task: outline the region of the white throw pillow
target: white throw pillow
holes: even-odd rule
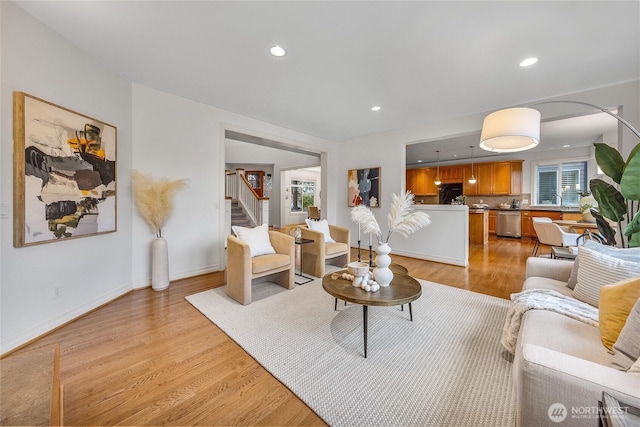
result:
[[[611,360],[611,366],[619,370],[628,371],[635,365],[640,357],[640,298],[634,306],[629,314],[617,340],[613,346],[613,356]]]
[[[584,247],[609,256],[627,261],[640,262],[640,247],[632,248],[620,248],[604,245],[593,240],[585,240],[583,245]],[[571,275],[568,281],[567,287],[573,290],[577,282],[577,273],[579,266],[580,257],[578,255],[575,260]]]
[[[640,276],[640,262],[635,262],[618,259],[581,246],[578,248],[580,261],[578,268],[577,278],[577,282],[572,294],[573,297],[589,304],[595,307],[599,307],[600,288],[605,285],[615,283],[627,279]]]
[[[324,236],[325,243],[332,243],[336,241],[332,239],[330,234],[329,225],[327,219],[317,221],[305,219],[305,221],[309,229],[323,233],[325,237]]]
[[[255,228],[251,228],[236,226],[232,226],[232,229],[237,238],[248,244],[250,248],[251,257],[255,257],[261,255],[272,254],[276,253],[270,241],[268,229],[268,225],[264,224]]]

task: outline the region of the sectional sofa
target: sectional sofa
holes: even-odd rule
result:
[[[624,370],[637,356],[626,354],[627,360],[625,368],[615,364],[624,354],[605,348],[600,328],[603,324],[602,317],[598,326],[593,326],[554,311],[534,309],[525,312],[520,325],[513,363],[513,373],[517,404],[517,426],[551,425],[574,426],[599,426],[599,404],[605,392],[627,405],[640,408],[640,378],[637,359],[628,370]],[[601,284],[616,280],[608,269],[612,268],[613,274],[626,276],[627,301],[631,301],[632,307],[619,336],[636,341],[626,353],[640,352],[640,332],[631,330],[632,323],[639,326],[640,304],[639,294],[640,285],[640,260],[640,250],[627,250],[623,256],[626,260],[611,261],[610,254],[601,256],[611,265],[602,266],[596,260],[600,255],[592,256],[597,250],[619,252],[612,248],[596,247],[594,243],[588,243],[589,249],[579,248],[577,262],[535,257],[529,257],[523,290],[536,289],[551,289],[563,295],[589,300],[578,293],[580,286],[570,282],[579,282],[578,270],[588,281],[595,275],[602,275]],[[600,305],[599,316],[603,316],[603,309]],[[587,251],[592,258],[586,259]]]

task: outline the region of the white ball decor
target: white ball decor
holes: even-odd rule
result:
[[[371,279],[370,268],[368,263],[360,262],[352,262],[347,265],[347,273],[342,273],[342,278],[348,280],[352,281],[352,285],[355,287],[359,287],[367,292],[376,292],[380,287],[378,283]]]

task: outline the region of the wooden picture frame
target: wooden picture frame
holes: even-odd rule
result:
[[[21,247],[113,232],[117,231],[116,168],[117,127],[22,92],[13,92],[14,112],[14,210],[14,247]]]
[[[348,170],[348,206],[353,207],[362,204],[372,208],[381,206],[380,197],[380,187],[381,167],[371,167],[373,168],[354,169]]]

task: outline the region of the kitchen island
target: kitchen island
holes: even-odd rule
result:
[[[489,236],[489,211],[482,209],[470,209],[469,214],[469,240],[471,244],[488,244]]]
[[[468,266],[469,248],[469,207],[462,205],[439,205],[418,204],[414,205],[415,211],[423,211],[431,216],[431,224],[406,238],[396,233],[392,234],[389,244],[392,249],[392,254],[445,263],[464,267]]]

